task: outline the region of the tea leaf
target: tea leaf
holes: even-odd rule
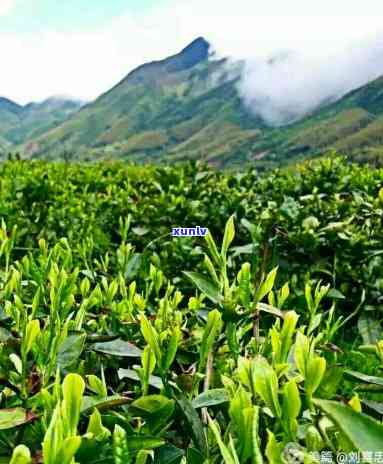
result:
[[[279,267],[275,267],[272,271],[269,272],[265,279],[260,286],[256,294],[255,298],[257,302],[260,302],[272,289],[273,288],[276,277],[277,272]]]
[[[216,388],[218,389],[212,389],[202,393],[192,401],[192,404],[195,409],[214,406],[215,405],[221,404],[229,401],[229,397],[227,391],[224,389]]]
[[[122,357],[131,357],[138,358],[142,356],[142,351],[134,345],[128,342],[119,339],[111,341],[93,344],[92,348],[93,350],[107,355]]]
[[[234,216],[231,216],[228,220],[226,224],[225,229],[222,245],[221,252],[221,256],[224,260],[225,258],[228,250],[234,238],[235,234],[234,220]]]
[[[25,356],[29,353],[32,348],[35,341],[40,334],[40,322],[37,320],[32,320],[27,324],[25,333],[25,337],[23,341],[22,346],[23,356]]]
[[[79,420],[80,414],[82,397],[85,389],[85,383],[79,375],[75,374],[68,374],[63,381],[63,412],[68,428],[69,436],[75,436],[77,431],[77,425]],[[72,442],[73,445],[76,442]]]
[[[367,315],[368,314],[363,313],[359,318],[358,323],[358,327],[360,335],[362,336],[363,342],[365,345],[374,344],[379,341],[382,337],[382,329],[379,321],[375,320]]]
[[[159,463],[157,464],[179,464],[180,461],[184,455],[184,451],[172,445],[165,445],[160,448],[156,457],[156,461],[154,461]]]
[[[188,272],[184,271],[183,274],[187,276],[201,292],[207,296],[211,301],[215,303],[219,303],[223,301],[223,297],[219,289],[213,282],[209,280],[203,275],[196,272]]]
[[[327,400],[314,400],[314,404],[320,408],[337,426],[341,430],[356,449],[362,451],[377,452],[383,450],[383,425],[379,423],[370,417],[364,414],[358,413],[350,407],[343,404]]]
[[[239,461],[237,456],[233,454],[229,448],[224,444],[219,430],[215,422],[210,419],[209,420],[209,426],[212,431],[216,441],[219,447],[223,460],[225,464],[239,464]]]
[[[262,453],[260,448],[259,437],[259,407],[254,406],[253,410],[254,410],[253,416],[252,431],[252,464],[263,464],[263,458]]]
[[[180,396],[176,399],[179,407],[182,412],[187,420],[191,433],[192,433],[193,441],[199,452],[205,457],[207,456],[207,444],[205,435],[202,423],[197,413],[190,402],[186,397]]]
[[[81,444],[81,437],[77,436],[73,436],[65,439],[61,446],[56,458],[56,462],[64,464],[71,464],[73,461],[73,459]]]
[[[0,409],[0,430],[4,430],[14,428],[32,421],[37,417],[30,412],[22,408],[18,407],[16,408],[4,409]]]
[[[265,358],[258,357],[253,360],[251,368],[252,374],[252,380],[255,390],[266,404],[272,411],[275,416],[280,417],[281,415],[281,410],[278,398],[278,378],[273,368],[269,364]]]
[[[136,371],[135,371],[131,369],[119,369],[118,371],[118,375],[120,379],[127,378],[134,380],[139,381],[140,379]],[[157,376],[151,375],[150,374],[149,380],[149,384],[155,388],[159,389],[159,390],[163,388],[163,384],[161,378]]]
[[[207,323],[204,331],[200,348],[200,364],[202,368],[205,366],[207,359],[208,355],[219,335],[221,331],[222,327],[221,315],[218,310],[214,310],[209,313]]]
[[[59,347],[57,357],[57,363],[59,367],[63,370],[68,370],[72,367],[77,364],[80,358],[82,352],[85,346],[86,334],[72,334],[67,337]]]
[[[113,395],[108,397],[102,398],[90,396],[83,396],[81,404],[81,413],[84,413],[94,408],[96,408],[101,411],[102,410],[106,410],[118,407],[127,404],[131,402],[130,398],[117,395]]]
[[[348,370],[346,370],[345,373],[347,375],[358,380],[360,380],[366,383],[383,386],[383,378],[381,377],[373,376],[364,374],[359,372]]]
[[[30,451],[25,445],[18,445],[13,451],[12,457],[9,463],[10,464],[30,464],[32,461]]]

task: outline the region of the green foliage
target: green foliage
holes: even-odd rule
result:
[[[5,99],[0,99],[0,119],[1,125],[0,134],[10,143],[18,145],[55,127],[80,108],[82,103],[69,99],[53,97],[39,103],[34,103],[22,106]]]
[[[347,165],[340,159],[328,159],[297,168],[294,172],[278,171],[262,178],[253,172],[237,175],[213,173],[204,166],[187,165],[179,169],[102,164],[93,166],[11,162],[2,165],[0,208],[3,220],[0,232],[0,453],[6,462],[25,464],[42,461],[47,464],[146,463],[284,463],[292,452],[306,462],[314,462],[313,453],[324,451],[376,451],[381,445],[383,340],[381,327],[382,253],[382,171]],[[200,225],[210,229],[205,239],[170,236],[172,226]]]
[[[339,403],[323,400],[316,400],[315,404],[319,406],[340,429],[345,434],[352,444],[357,450],[375,452],[381,451],[383,446],[383,425],[372,418],[357,412],[351,408]]]
[[[31,462],[31,455],[29,450],[26,446],[22,445],[19,445],[14,449],[10,463],[11,464],[30,464]]]

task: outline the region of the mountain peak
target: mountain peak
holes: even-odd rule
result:
[[[21,112],[22,112],[23,109],[22,106],[7,98],[3,97],[0,96],[0,105],[1,109],[17,114]]]
[[[167,58],[157,61],[153,61],[142,65],[130,72],[116,87],[117,87],[128,82],[131,84],[141,82],[148,82],[148,80],[158,80],[161,74],[169,74],[184,71],[191,68],[208,59],[210,44],[202,37],[198,37],[178,53]]]
[[[192,55],[199,58],[199,62],[200,61],[207,58],[208,57],[210,45],[208,41],[202,37],[199,37],[194,40],[182,50],[180,54],[185,54]]]
[[[176,56],[182,59],[183,67],[190,68],[194,66],[202,61],[206,60],[209,56],[209,50],[210,46],[209,42],[202,37],[198,37],[198,38],[194,40],[188,45]]]

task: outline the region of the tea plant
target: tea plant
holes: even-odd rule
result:
[[[302,167],[296,172],[276,172],[259,179],[254,172],[235,175],[214,173],[192,165],[181,168],[141,168],[111,164],[89,166],[15,162],[2,165],[0,210],[3,217],[0,238],[0,462],[16,464],[133,463],[258,463],[318,462],[322,453],[361,452],[366,463],[383,450],[382,385],[383,340],[379,316],[381,305],[382,172],[347,165],[340,159],[328,159]],[[171,225],[209,226],[209,234],[203,238],[170,238]]]

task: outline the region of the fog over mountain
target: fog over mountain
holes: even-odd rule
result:
[[[273,53],[268,56],[257,56],[257,49],[253,50],[255,55],[244,58],[232,55],[229,63],[241,58],[243,62],[241,78],[238,87],[239,92],[244,101],[254,114],[261,116],[270,126],[279,126],[287,124],[299,119],[316,109],[321,105],[337,100],[352,90],[358,88],[383,75],[383,35],[341,47],[334,51],[330,49],[328,44],[324,44],[324,49],[319,53],[303,46],[297,49],[283,50]],[[217,43],[212,46],[220,49]]]

